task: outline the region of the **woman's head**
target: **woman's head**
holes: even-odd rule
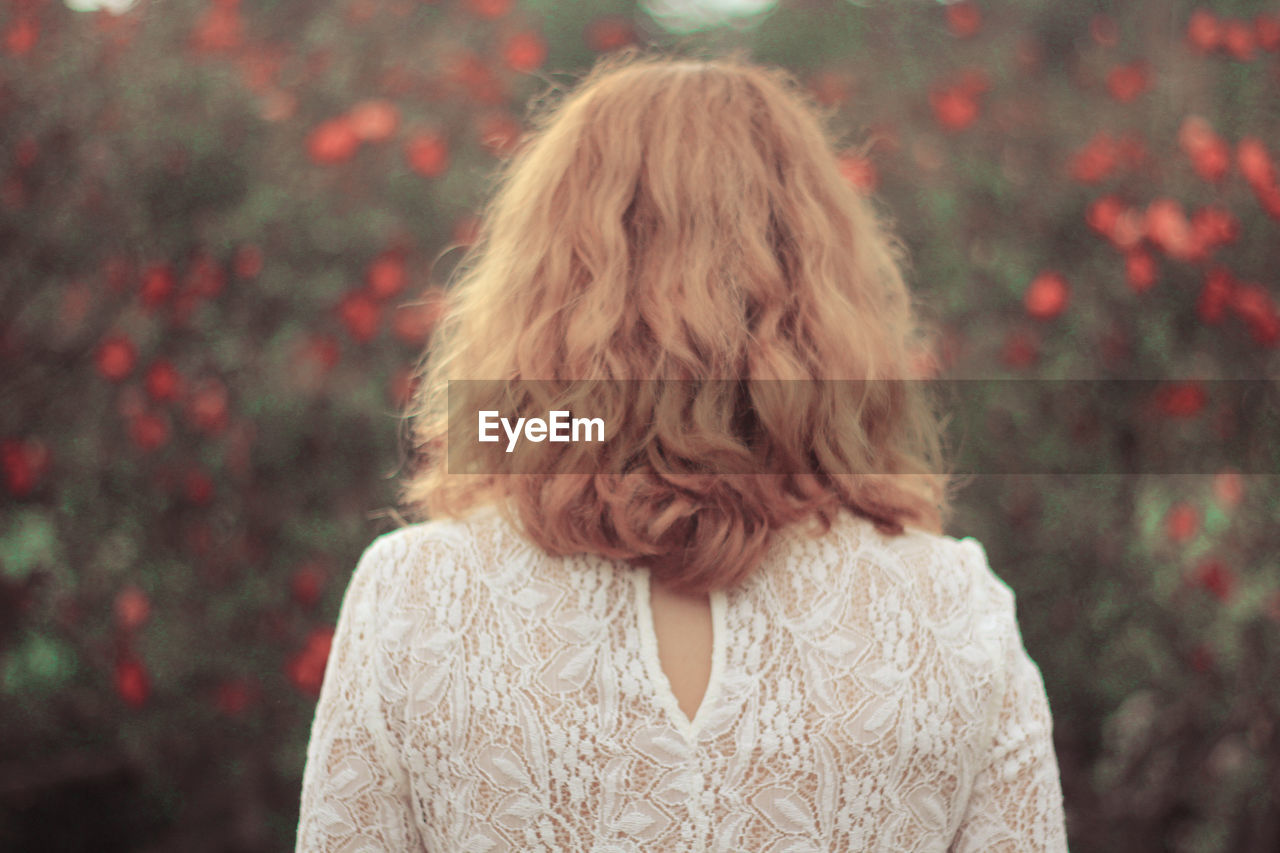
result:
[[[516,513],[526,533],[552,553],[596,553],[649,565],[657,578],[692,592],[729,586],[756,567],[775,529],[810,516],[828,524],[841,505],[891,531],[909,524],[938,530],[946,506],[945,479],[939,470],[937,421],[917,382],[877,381],[843,384],[815,380],[908,380],[921,350],[921,335],[900,267],[901,253],[869,203],[842,178],[824,116],[787,74],[734,57],[696,62],[630,52],[603,59],[570,93],[540,105],[521,144],[500,173],[474,245],[458,270],[410,407],[416,466],[401,494],[412,515],[459,514],[490,500]],[[446,445],[450,418],[475,417],[478,410],[501,409],[493,384],[446,385],[451,380],[546,380],[557,384],[557,400],[626,416],[605,459],[589,444],[546,455],[522,473],[447,474],[477,468],[484,449]],[[713,393],[693,405],[680,401],[694,383],[741,379],[742,394]],[[671,380],[637,396],[634,380]]]

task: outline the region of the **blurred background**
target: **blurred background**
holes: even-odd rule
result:
[[[307,736],[340,600],[356,558],[375,536],[396,526],[393,486],[406,458],[397,412],[410,390],[409,370],[431,334],[441,291],[469,242],[491,170],[521,136],[529,97],[571,82],[600,55],[633,43],[713,52],[740,46],[759,61],[788,67],[833,114],[846,178],[892,215],[911,253],[910,281],[941,330],[935,368],[940,376],[1001,379],[1166,377],[1183,380],[1150,408],[1147,421],[1231,442],[1232,415],[1213,406],[1213,380],[1278,377],[1280,280],[1280,3],[877,0],[652,0],[258,0],[5,0],[0,18],[0,850],[277,851],[292,849]],[[996,571],[1016,590],[1025,642],[1048,684],[1073,850],[1274,851],[1280,849],[1280,491],[1275,473],[1227,466],[1194,474],[1003,475],[969,477],[950,533],[982,539]],[[1027,435],[1050,426],[1051,413],[1027,411],[1011,427]],[[978,432],[968,450],[997,462],[1002,442]]]

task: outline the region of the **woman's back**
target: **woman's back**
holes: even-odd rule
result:
[[[991,573],[980,545],[913,530],[895,538],[847,512],[821,537],[785,529],[745,584],[709,595],[710,631],[671,607],[697,612],[697,600],[650,596],[648,571],[597,557],[555,558],[525,539],[495,511],[485,509],[464,520],[415,524],[379,538],[363,556],[344,602],[309,750],[298,849],[559,850],[1065,850],[1060,791],[1043,685],[1017,634],[1012,593]],[[682,636],[663,632],[667,614],[682,623]],[[707,673],[699,644],[710,647]]]

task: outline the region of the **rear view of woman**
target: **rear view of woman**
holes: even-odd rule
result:
[[[842,179],[824,118],[787,74],[734,58],[698,61],[626,53],[603,60],[571,93],[544,103],[485,211],[480,236],[456,277],[410,410],[416,458],[401,495],[415,522],[377,538],[360,559],[345,596],[309,743],[297,842],[298,851],[838,851],[1065,851],[1066,839],[1049,709],[1040,674],[1021,643],[1012,593],[993,573],[980,544],[941,535],[948,504],[937,417],[914,377],[922,341],[894,242],[868,203]],[[600,419],[604,440],[553,442],[509,425],[557,409]],[[510,420],[493,443],[474,440],[485,411]]]

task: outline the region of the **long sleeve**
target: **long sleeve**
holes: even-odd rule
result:
[[[1066,851],[1067,846],[1060,778],[1052,740],[1052,720],[1041,673],[1026,651],[1018,630],[1013,592],[991,573],[984,550],[974,539],[960,542],[972,569],[987,580],[989,607],[984,615],[1003,648],[1001,673],[1002,699],[998,702],[987,761],[975,781],[964,818],[951,846],[953,853],[1004,851],[1008,853],[1038,853]]]
[[[423,848],[414,821],[406,771],[401,763],[389,729],[379,673],[385,671],[386,642],[380,631],[386,626],[387,575],[393,567],[394,552],[385,537],[373,542],[362,556],[344,595],[311,731],[302,788],[296,847],[297,853],[327,851],[407,851]]]

